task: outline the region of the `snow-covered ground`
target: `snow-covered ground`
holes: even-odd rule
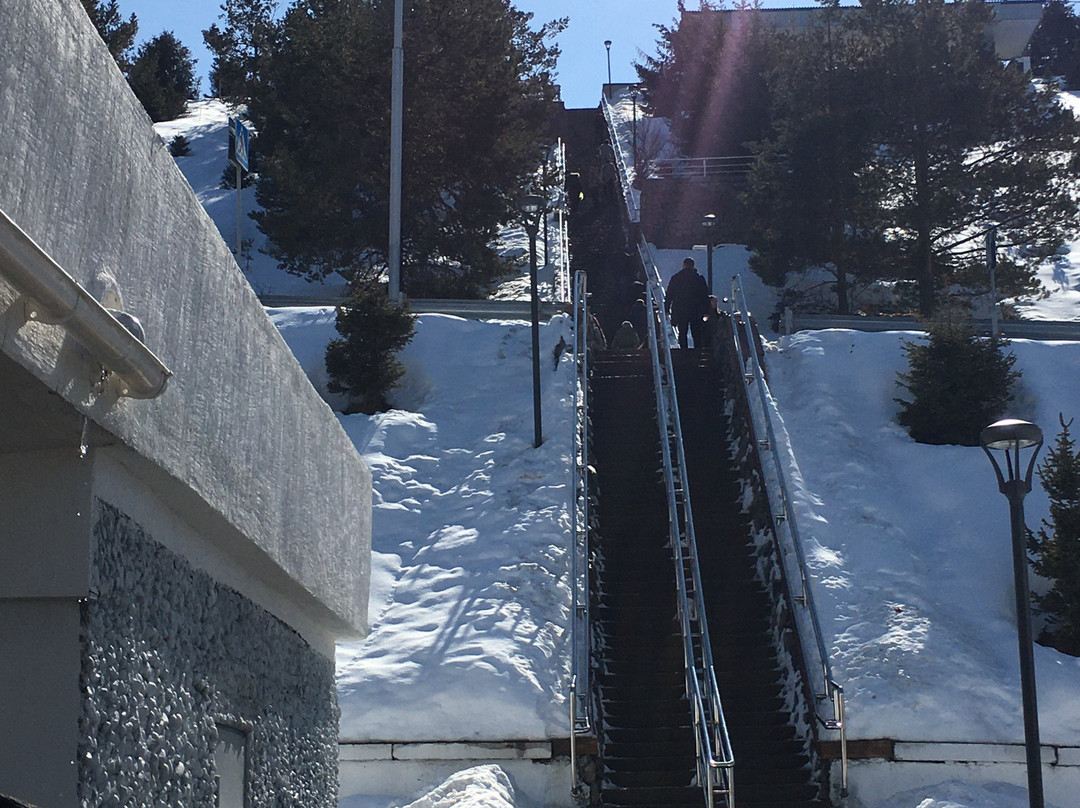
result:
[[[400,355],[408,370],[389,413],[340,417],[374,475],[371,633],[364,641],[340,647],[338,660],[343,740],[473,740],[565,737],[568,676],[568,515],[573,373],[567,355],[554,356],[560,339],[570,340],[568,320],[559,315],[541,333],[544,444],[533,449],[529,332],[525,322],[481,322],[422,314],[414,341]],[[895,422],[895,375],[904,365],[901,342],[917,335],[823,331],[770,340],[766,357],[783,427],[795,451],[798,515],[815,579],[815,593],[837,676],[846,687],[852,738],[1020,743],[1022,735],[1006,501],[997,491],[990,466],[980,449],[917,446]],[[1023,379],[1014,414],[1040,423],[1052,442],[1059,412],[1069,419],[1080,409],[1080,344],[1016,341],[1013,347]],[[230,244],[235,238],[235,192],[216,188],[226,161],[225,107],[210,101],[194,105],[191,115],[157,128],[166,140],[181,132],[192,142],[193,154],[177,161]],[[1028,804],[1025,789],[1005,783],[970,781],[971,767],[942,768],[940,775],[890,791],[866,789],[861,808],[1019,808]],[[349,808],[531,805],[498,765],[480,765],[422,789],[408,798],[349,798]],[[1039,646],[1036,652],[1043,741],[1080,746],[1080,663]],[[317,388],[326,392],[322,353],[334,333],[332,308],[268,310]],[[1026,316],[1048,320],[1080,317],[1079,246],[1046,270],[1049,296],[1024,307]],[[254,251],[248,274],[256,291],[294,294],[309,288]],[[772,308],[771,292],[744,273],[752,307],[763,322]],[[717,255],[719,279],[745,266],[745,251],[728,247]],[[1027,500],[1028,524],[1034,526],[1047,514],[1046,498],[1038,487]],[[677,267],[684,252],[657,251],[657,262],[665,278]],[[523,254],[523,233],[509,230],[504,254]]]

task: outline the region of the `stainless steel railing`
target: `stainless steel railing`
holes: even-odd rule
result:
[[[558,244],[554,269],[554,285],[555,301],[562,303],[570,303],[573,293],[569,265],[568,213],[565,195],[566,167],[566,144],[560,137],[555,146],[556,177],[557,187],[562,190],[560,198],[555,206],[556,236]]]
[[[621,184],[623,191],[622,195],[626,206],[628,218],[631,223],[640,223],[640,207],[637,194],[632,191],[632,178],[630,171],[632,160],[628,161],[618,136],[618,126],[613,112],[613,108],[607,98],[603,98],[601,104],[607,124],[615,156]]]
[[[647,278],[647,304],[653,316],[649,318],[648,344],[650,349],[669,509],[669,537],[675,558],[676,583],[683,644],[686,693],[691,706],[696,746],[698,781],[703,790],[707,808],[715,808],[720,800],[728,808],[735,807],[735,763],[717,684],[708,631],[687,480],[687,469],[680,425],[671,354],[674,333],[665,311],[663,285],[650,248],[644,238],[639,238],[638,248]],[[605,97],[602,106],[614,148],[629,222],[640,222],[640,211],[635,194],[631,193],[630,177],[611,106]]]
[[[707,177],[747,174],[759,160],[756,156],[740,156],[656,159],[648,163],[645,174],[649,178],[662,178],[660,179]]]
[[[671,355],[672,333],[663,305],[663,288],[648,246],[643,240],[639,246],[649,279],[647,286],[648,304],[652,314],[648,336],[657,401],[657,414],[661,437],[664,476],[669,508],[669,540],[674,551],[680,625],[682,630],[686,689],[692,712],[697,752],[698,780],[703,789],[707,808],[714,808],[720,799],[729,808],[735,805],[735,763],[716,678],[708,630],[688,486],[687,468],[679,418]]]
[[[574,346],[577,374],[574,390],[574,423],[571,518],[571,537],[572,543],[571,566],[572,606],[571,619],[571,678],[569,699],[570,723],[570,749],[572,794],[577,798],[583,797],[584,791],[577,765],[577,735],[589,735],[593,730],[593,713],[591,699],[589,585],[588,552],[590,521],[588,418],[588,353],[587,349],[588,317],[586,279],[584,271],[575,272],[573,296],[574,308]]]
[[[827,729],[839,732],[841,759],[841,794],[847,794],[848,766],[844,689],[834,676],[814,600],[810,577],[797,521],[794,517],[793,502],[774,426],[775,404],[760,365],[751,329],[749,311],[740,279],[737,275],[732,278],[731,312],[733,340],[755,436],[761,449],[762,469],[777,540],[784,545],[778,553],[789,583],[797,580],[800,592],[791,592],[792,599],[802,608],[796,611],[797,626],[803,639],[809,632],[818,657],[816,666],[806,660],[815,698],[815,715],[820,724]],[[740,326],[746,329],[747,345],[745,349],[739,335]],[[822,707],[827,704],[829,712],[823,712]],[[793,570],[791,559],[792,555],[795,560]],[[803,641],[804,650],[809,645]]]

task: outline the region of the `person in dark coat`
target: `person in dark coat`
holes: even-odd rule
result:
[[[635,351],[641,347],[641,340],[630,322],[627,320],[622,323],[612,338],[609,346],[611,350],[622,351]]]
[[[677,333],[680,348],[688,349],[688,336],[692,335],[695,348],[705,347],[704,330],[704,317],[708,310],[709,289],[705,278],[697,272],[693,258],[688,257],[683,260],[682,268],[669,280],[665,298],[665,308]]]

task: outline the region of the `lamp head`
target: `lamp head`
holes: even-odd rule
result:
[[[544,199],[537,195],[527,195],[520,198],[517,202],[517,206],[520,212],[527,217],[534,217],[540,213],[544,207]]]
[[[609,51],[612,44],[612,40],[605,40],[604,45]]]
[[[984,428],[980,434],[980,441],[983,447],[989,450],[1007,450],[1013,448],[1025,448],[1043,443],[1043,434],[1041,430],[1036,424],[1023,420],[1010,418],[1000,420]]]
[[[1041,429],[1033,423],[1017,419],[1002,419],[983,429],[980,435],[981,446],[993,465],[999,486],[999,490],[1013,501],[1021,501],[1026,494],[1030,492],[1035,460],[1043,441],[1043,435]],[[1025,473],[1023,469],[1020,455],[1023,448],[1035,447],[1028,460]],[[991,450],[1000,450],[1004,452],[1005,466],[1003,470]]]
[[[702,226],[706,228],[710,228],[716,225],[717,219],[716,215],[712,213],[708,213],[703,217]]]

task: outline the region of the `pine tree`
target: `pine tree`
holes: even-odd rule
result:
[[[866,88],[853,61],[849,33],[840,25],[837,8],[829,5],[820,11],[818,24],[801,36],[785,35],[777,49],[778,63],[771,75],[773,126],[763,143],[745,195],[746,241],[753,251],[751,266],[767,282],[780,285],[787,274],[819,266],[834,274],[838,314],[850,313],[851,293],[849,279],[881,273],[886,263],[887,248],[880,229],[870,223],[876,191],[865,169],[875,157],[874,133],[877,123],[873,106],[866,102]]]
[[[1044,5],[1042,18],[1028,45],[1032,72],[1037,76],[1048,79],[1059,77],[1063,79],[1067,88],[1080,87],[1080,19],[1070,5],[1063,0],[1047,0]]]
[[[428,277],[457,278],[463,290],[474,289],[503,270],[490,245],[500,223],[513,216],[513,202],[535,166],[546,136],[545,123],[557,90],[550,79],[557,51],[546,43],[562,23],[529,29],[531,15],[515,10],[507,0],[487,0],[466,4],[419,0],[411,6],[405,27],[405,85],[402,235],[402,282],[410,296],[425,296],[420,283]],[[392,4],[338,0],[301,0],[285,13],[275,47],[263,64],[265,92],[257,90],[249,111],[261,138],[258,224],[271,240],[273,253],[287,270],[317,280],[337,271],[358,281],[384,271],[388,226]]]
[[[142,45],[128,73],[129,84],[153,121],[173,120],[183,114],[187,102],[198,96],[198,84],[194,70],[195,63],[188,48],[181,43],[172,32],[164,32]]]
[[[276,0],[225,0],[221,7],[224,25],[220,27],[215,23],[202,32],[205,44],[215,56],[209,74],[211,94],[233,103],[248,103],[253,95],[255,86],[260,80],[262,58],[271,47],[276,31],[273,15],[277,5]]]
[[[1074,656],[1080,656],[1080,457],[1070,433],[1071,419],[1067,422],[1059,415],[1061,431],[1037,473],[1050,501],[1050,520],[1043,520],[1037,534],[1029,533],[1028,542],[1032,565],[1036,573],[1051,582],[1051,589],[1043,595],[1034,595],[1037,607],[1046,616],[1047,624],[1040,634],[1039,642]]]
[[[176,134],[169,142],[168,146],[171,155],[175,158],[189,156],[191,152],[191,145],[189,140],[182,134]]]
[[[658,54],[634,65],[642,83],[645,103],[652,115],[671,119],[671,135],[682,153],[696,158],[748,154],[750,143],[760,140],[769,119],[770,100],[767,76],[775,57],[773,32],[762,20],[756,9],[745,8],[731,14],[719,14],[721,5],[704,0],[699,11],[687,13],[681,0],[677,6],[681,16],[674,26],[659,26]]]
[[[660,27],[659,55],[638,66],[652,111],[670,117],[679,144],[689,155],[723,154],[723,116],[750,111],[739,119],[740,142],[761,156],[761,170],[754,175],[745,236],[757,250],[755,266],[770,282],[808,266],[824,266],[836,275],[839,308],[845,308],[847,275],[916,280],[921,315],[931,317],[947,284],[981,279],[982,246],[976,234],[990,224],[998,225],[998,246],[1009,253],[1012,291],[1037,290],[1036,265],[1078,231],[1073,177],[1080,166],[1080,124],[1049,87],[1034,85],[1017,67],[1002,65],[987,34],[995,15],[993,5],[979,0],[863,0],[857,9],[828,0],[807,33],[782,37],[782,45],[738,20],[756,20],[762,13],[750,10],[722,16],[707,2],[700,12],[684,12],[677,27]],[[772,98],[767,114],[751,110]]]
[[[120,13],[117,0],[109,0],[105,3],[100,0],[81,0],[84,8],[117,64],[125,71],[130,67],[130,56],[138,31],[138,22],[134,13],[125,21]]]
[[[1012,389],[1021,374],[1012,369],[1017,357],[1003,352],[1009,341],[999,337],[980,338],[969,323],[956,315],[926,323],[927,342],[923,344],[904,341],[903,345],[909,364],[909,371],[898,374],[897,385],[907,391],[909,398],[895,400],[900,406],[899,420],[916,442],[935,445],[946,444],[977,446],[982,428],[1000,418],[1013,396]]]
[[[871,167],[871,183],[880,191],[873,226],[886,221],[894,249],[906,258],[907,274],[918,282],[920,314],[930,316],[937,305],[937,290],[955,270],[981,257],[981,245],[964,237],[992,222],[998,223],[1001,246],[1023,246],[1044,255],[1076,231],[1076,205],[1070,188],[1080,130],[1074,116],[1045,88],[1034,87],[1021,71],[1001,64],[986,33],[995,12],[981,0],[864,0],[861,10],[846,16],[852,27],[862,81],[874,89],[877,151]]]
[[[326,366],[330,379],[329,392],[349,394],[350,403],[345,412],[370,414],[387,409],[386,396],[404,373],[404,367],[396,357],[397,352],[410,342],[414,334],[414,322],[407,305],[397,306],[389,301],[385,288],[376,283],[369,282],[355,286],[348,303],[337,310],[336,328],[341,338],[330,341],[326,351]]]

